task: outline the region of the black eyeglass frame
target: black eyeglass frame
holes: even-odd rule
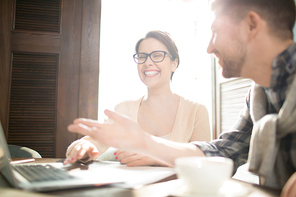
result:
[[[172,55],[165,51],[157,50],[158,51],[154,51],[149,54],[143,53],[137,53],[133,55],[133,57],[134,61],[138,64],[144,64],[147,60],[148,57],[150,57],[151,61],[155,62],[153,63],[158,63],[163,61],[164,60],[166,55],[168,55],[171,59],[173,58]],[[163,52],[164,54],[163,59],[159,61],[154,61],[151,57],[152,54],[156,52]],[[143,61],[145,62],[139,63],[136,61],[136,56],[140,54],[144,54],[146,55],[146,59]]]

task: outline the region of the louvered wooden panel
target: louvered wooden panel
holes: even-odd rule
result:
[[[13,56],[12,75],[11,82],[11,94],[10,103],[9,122],[8,143],[18,145],[30,147],[36,150],[44,157],[54,157],[54,146],[56,122],[56,84],[57,74],[58,54],[36,54],[14,53]]]
[[[15,29],[22,30],[42,31],[53,32],[59,32],[60,5],[60,0],[16,0],[15,21]]]
[[[220,102],[221,110],[221,123],[220,127],[222,132],[228,131],[236,122],[239,116],[240,111],[243,109],[245,102],[245,97],[249,89],[252,82],[252,80],[248,79],[239,78],[237,79],[231,80],[224,82],[220,84],[220,94],[221,98]]]

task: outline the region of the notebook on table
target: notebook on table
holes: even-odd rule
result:
[[[74,164],[76,165],[69,164],[65,166],[61,162],[49,163],[20,163],[20,164],[11,162],[11,158],[6,141],[1,123],[0,121],[0,173],[4,176],[11,186],[16,188],[35,191],[49,191],[74,188],[97,186],[109,184],[113,184],[119,187],[134,187],[155,182],[175,174],[175,172],[172,168],[160,167],[128,167],[117,162],[107,162],[109,161],[94,162],[88,165],[80,164]]]

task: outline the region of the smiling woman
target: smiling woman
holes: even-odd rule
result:
[[[135,52],[134,45],[137,41],[141,37],[151,30],[160,30],[169,32],[177,44],[182,61],[180,66],[174,75],[174,79],[171,82],[171,87],[174,92],[193,100],[204,104],[210,113],[212,108],[211,99],[211,58],[206,52],[207,44],[211,37],[208,2],[197,0],[187,3],[182,0],[129,0],[125,1],[117,0],[102,0],[101,34],[100,57],[99,102],[99,120],[103,121],[105,117],[103,113],[104,109],[114,109],[115,105],[124,100],[135,99],[146,93],[145,85],[140,81],[136,66],[132,56]]]

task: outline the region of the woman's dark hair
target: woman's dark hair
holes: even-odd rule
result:
[[[177,66],[178,68],[180,60],[178,50],[176,46],[174,41],[172,39],[169,33],[157,30],[154,31],[151,31],[147,33],[145,37],[140,39],[137,43],[135,49],[136,53],[138,53],[139,46],[143,40],[150,38],[154,38],[161,42],[161,43],[165,45],[168,50],[169,54],[173,57],[171,58],[173,61],[177,59],[178,61]],[[175,72],[172,72],[171,77],[171,81],[174,73]]]

